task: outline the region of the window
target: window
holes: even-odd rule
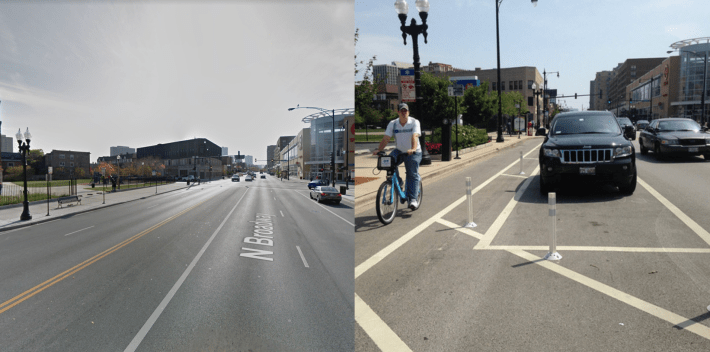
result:
[[[74,163],[72,161],[70,164],[70,167],[74,167]]]
[[[70,155],[70,160],[74,160],[74,155]]]
[[[13,167],[14,166],[14,162],[8,162],[8,167]]]
[[[514,89],[517,90],[518,88],[518,82],[516,81],[512,82],[514,83]]]
[[[497,82],[492,82],[492,90],[495,91],[497,90]]]
[[[500,82],[502,83],[501,86],[501,90],[504,91],[505,89],[505,81]]]
[[[520,80],[518,82],[518,89],[522,90],[523,88],[522,82],[524,81]]]
[[[528,80],[527,85],[528,85],[528,89],[532,89],[533,80]]]
[[[60,162],[59,165],[61,167],[65,166],[65,162]]]
[[[509,81],[509,90],[513,90],[514,84],[515,83],[517,82],[514,81]]]
[[[63,154],[59,154],[59,158],[61,159],[65,159],[65,155]]]

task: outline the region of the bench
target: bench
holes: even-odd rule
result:
[[[58,202],[59,207],[61,208],[63,203],[72,202],[77,202],[79,205],[81,202],[81,196],[75,195],[73,196],[69,196],[58,198],[57,202]]]

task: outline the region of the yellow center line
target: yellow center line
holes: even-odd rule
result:
[[[202,204],[214,197],[213,196],[189,208],[184,210],[157,224],[135,235],[112,247],[57,275],[1,304],[0,305],[0,314],[6,311],[29,298],[37,294],[81,270],[112,253],[171,221]]]

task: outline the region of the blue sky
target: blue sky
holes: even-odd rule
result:
[[[548,74],[548,88],[557,89],[560,95],[589,94],[590,81],[594,79],[597,71],[610,70],[628,58],[668,57],[671,44],[679,40],[710,36],[710,22],[706,19],[710,11],[710,0],[540,0],[535,8],[529,0],[503,0],[499,14],[501,67],[532,66],[541,71],[560,72],[560,77]],[[496,39],[495,0],[430,0],[428,40],[426,45],[420,37],[419,48],[422,65],[434,62],[450,64],[457,68],[472,69],[479,67],[486,69],[496,69]],[[355,50],[359,60],[377,56],[376,64],[388,64],[394,61],[413,62],[413,54],[410,37],[404,47],[398,18],[392,0],[355,0],[355,27],[359,28],[360,39]],[[589,107],[588,96],[565,100],[567,107],[580,109]],[[414,0],[407,0],[409,7],[407,26],[413,17],[421,24]]]
[[[107,155],[111,146],[140,147],[200,137],[229,148],[229,154],[253,155],[259,164],[266,158],[266,148],[283,135],[296,135],[300,129],[310,127],[300,120],[316,110],[286,110],[297,105],[321,107],[327,109],[353,107],[352,45],[353,1],[180,1],[137,2],[17,1],[0,3],[0,113],[3,134],[13,137],[20,127],[24,133],[27,126],[33,135],[32,149],[91,151],[91,160]]]

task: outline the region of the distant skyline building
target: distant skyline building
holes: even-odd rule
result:
[[[267,168],[271,169],[274,165],[276,162],[274,159],[274,154],[277,149],[277,145],[271,145],[267,146]]]
[[[1,143],[0,147],[2,152],[10,152],[10,153],[14,152],[14,138],[3,135],[1,135],[0,140],[1,138]]]
[[[245,164],[248,166],[252,166],[254,164],[253,160],[253,156],[250,155],[246,155],[245,158]]]
[[[228,151],[228,147],[222,147],[222,156],[227,156],[229,155]]]
[[[136,149],[125,146],[113,146],[111,147],[110,148],[110,156],[115,156],[123,154],[132,154],[136,153]]]

